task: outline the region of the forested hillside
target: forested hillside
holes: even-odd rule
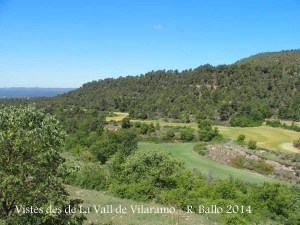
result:
[[[287,66],[295,66],[299,68],[300,67],[300,63],[299,50],[290,50],[290,51],[270,52],[258,54],[244,59],[239,60],[236,64],[241,64],[250,63],[254,65],[267,66],[265,67],[279,64],[283,64]]]
[[[131,116],[137,118],[146,118],[165,117],[177,119],[188,120],[200,114],[209,115],[212,119],[228,120],[232,115],[237,114],[253,117],[257,119],[274,116],[286,119],[300,120],[300,69],[299,64],[300,50],[276,52],[274,53],[259,54],[230,65],[220,65],[215,67],[210,65],[204,65],[192,70],[185,70],[181,72],[171,70],[167,71],[163,70],[149,72],[144,75],[123,77],[116,79],[107,79],[90,82],[76,90],[58,97],[53,101],[61,105],[77,105],[92,108],[117,110],[130,112]]]
[[[166,70],[152,71],[143,75],[122,77],[115,79],[110,78],[86,83],[81,88],[54,98],[40,98],[37,102],[46,108],[52,105],[61,106],[76,106],[106,110],[112,110],[124,112],[129,112],[131,117],[143,119],[150,118],[169,118],[187,122],[197,117],[209,117],[215,120],[226,121],[231,118],[244,117],[257,121],[274,116],[283,119],[300,120],[300,68],[299,64],[300,58],[300,50],[293,50],[273,53],[263,53],[241,60],[234,64],[214,66],[207,64],[194,69],[185,70],[181,72],[174,70]]]

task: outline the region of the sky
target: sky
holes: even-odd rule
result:
[[[176,69],[181,70],[194,68],[207,63],[213,65],[228,64],[257,53],[300,48],[300,0],[229,0],[223,1],[209,0],[74,0],[0,0],[0,87],[79,87],[84,83],[105,78],[132,75],[139,75],[153,70],[164,69]]]

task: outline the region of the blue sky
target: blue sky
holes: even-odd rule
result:
[[[213,65],[233,63],[237,60],[260,52],[275,51],[300,48],[300,0],[293,0],[278,1],[274,0],[223,1],[181,0],[76,0],[0,0],[0,87],[22,86],[31,87],[78,87],[86,82],[105,78],[139,74],[158,69],[176,69],[180,70],[198,67],[203,64],[209,63]]]

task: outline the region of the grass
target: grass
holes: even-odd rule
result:
[[[254,127],[243,128],[235,127],[230,127],[218,126],[219,129],[222,134],[227,137],[235,140],[239,134],[244,134],[246,137],[246,141],[251,140],[257,141],[257,145],[260,147],[275,150],[286,152],[300,152],[295,148],[293,146],[292,142],[300,137],[300,133],[280,128],[275,128],[266,126]]]
[[[299,152],[299,150],[293,147],[293,142],[300,137],[300,133],[293,131],[280,128],[275,128],[267,126],[240,128],[242,127],[233,127],[217,126],[220,131],[224,136],[233,140],[237,140],[236,139],[240,133],[246,135],[246,141],[253,140],[257,142],[257,146],[263,148],[280,151],[287,152]],[[158,122],[162,126],[175,126],[190,127],[196,129],[198,129],[197,123],[176,123],[166,122],[151,120],[146,121],[138,120],[132,120],[132,122],[138,122],[152,123],[156,124]]]
[[[198,127],[197,123],[182,123],[168,122],[156,120],[131,120],[131,122],[143,122],[147,124],[153,123],[154,125],[159,122],[160,126],[175,126],[186,127],[190,127],[195,129],[199,128]]]
[[[106,117],[106,121],[110,121],[113,120],[119,122],[117,121],[121,121],[121,120],[129,115],[128,113],[116,112],[112,112],[116,115],[114,116],[108,116]]]
[[[92,212],[84,215],[87,217],[85,224],[110,225],[141,225],[139,224],[148,225],[175,225],[178,219],[180,225],[220,224],[216,222],[218,218],[212,215],[207,218],[206,217],[193,214],[188,214],[182,211],[178,210],[174,213],[162,214],[141,214],[133,214],[130,209],[130,206],[141,205],[145,207],[161,207],[161,205],[154,203],[149,203],[137,202],[132,200],[124,199],[117,198],[100,191],[81,189],[77,187],[71,186],[65,186],[70,195],[71,199],[83,199],[83,207],[93,207],[93,205],[104,207],[108,205],[112,205],[113,213],[100,214],[99,212],[98,214],[93,210],[90,211]],[[114,212],[119,205],[128,209],[128,213],[124,214],[119,214]]]
[[[138,147],[140,151],[153,151],[153,150],[171,153],[175,157],[182,159],[186,164],[187,167],[191,169],[195,169],[207,175],[209,174],[214,177],[223,178],[231,176],[246,181],[253,183],[270,182],[279,182],[279,181],[264,176],[259,174],[244,170],[238,169],[225,165],[219,163],[202,156],[193,151],[194,143],[165,143],[161,144],[147,143],[139,143]]]

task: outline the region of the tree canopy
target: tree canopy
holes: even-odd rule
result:
[[[66,214],[64,210],[68,205],[75,206],[77,202],[68,200],[67,195],[62,183],[66,175],[63,166],[64,159],[59,154],[65,138],[65,132],[61,129],[58,121],[54,118],[31,106],[26,107],[2,107],[0,110],[0,206],[0,216],[8,221],[8,224],[41,224],[80,224],[82,220],[70,214]],[[50,207],[60,209],[61,213],[46,213],[46,209]],[[38,213],[27,212],[22,210],[32,208],[38,209]]]

